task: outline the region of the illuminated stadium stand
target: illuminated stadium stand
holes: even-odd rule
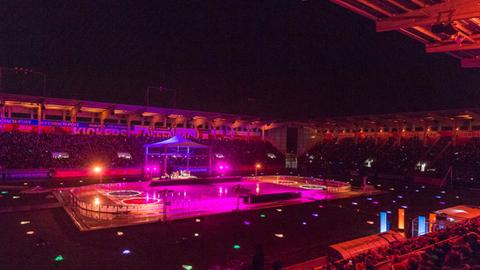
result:
[[[286,154],[287,128],[294,128],[298,130],[297,149],[292,154],[301,155],[317,143],[334,139],[339,140],[351,138],[356,141],[367,138],[378,140],[393,138],[399,141],[403,138],[417,137],[427,144],[434,143],[439,137],[451,137],[453,144],[467,140],[473,137],[480,137],[480,108],[472,108],[451,110],[353,116],[312,119],[297,121],[286,121],[275,119],[264,119],[259,117],[175,109],[109,103],[89,101],[17,95],[0,93],[0,131],[45,132],[57,132],[87,135],[107,135],[140,136],[160,138],[169,138],[177,134],[187,137],[203,139],[211,138],[222,139],[268,140],[282,152]]]
[[[129,136],[133,135],[166,138],[171,137],[173,133],[182,135],[186,137],[205,138],[213,137],[218,138],[223,137],[233,139],[261,139],[265,137],[265,132],[275,127],[275,123],[257,117],[185,110],[109,103],[89,101],[14,95],[10,94],[0,94],[1,110],[1,124],[4,131],[15,129],[22,131],[49,132],[60,131],[86,135],[120,135]]]
[[[455,151],[466,152],[475,147],[480,136],[480,108],[474,108],[418,112],[322,118],[294,121],[285,121],[277,119],[265,119],[257,117],[217,113],[110,103],[6,94],[0,94],[0,133],[9,134],[13,132],[27,134],[50,134],[95,135],[89,138],[100,144],[104,141],[112,141],[112,147],[127,143],[128,149],[119,149],[113,154],[123,160],[115,166],[120,167],[124,164],[135,164],[144,144],[162,140],[178,135],[195,140],[204,144],[213,144],[214,148],[227,150],[241,141],[252,142],[245,151],[254,153],[259,147],[274,159],[279,155],[288,157],[282,167],[288,170],[302,169],[303,164],[308,164],[309,153],[319,146],[333,149],[344,146],[346,151],[362,147],[375,151],[387,152],[391,147],[413,143],[421,148],[411,148],[419,153],[409,166],[423,169],[422,162],[434,161],[448,170],[448,163]],[[62,160],[75,158],[70,148],[70,153],[61,149],[49,149],[52,153],[51,157],[57,160],[55,164],[62,164]],[[274,146],[275,150],[259,145],[252,143],[264,141]],[[421,180],[428,182],[433,180],[426,173]],[[228,158],[228,153],[213,153],[217,156]],[[243,171],[250,171],[254,168],[247,164]],[[34,141],[36,137],[27,137],[23,141]],[[64,175],[77,176],[67,170]],[[46,137],[53,143],[58,139]],[[127,137],[128,141],[117,139]],[[469,174],[476,174],[466,169]],[[293,132],[297,136],[290,137]],[[263,158],[268,159],[266,153]]]
[[[264,119],[257,117],[218,113],[109,103],[89,101],[17,95],[0,93],[0,130],[5,131],[16,130],[26,132],[66,132],[71,134],[141,136],[163,138],[169,138],[176,134],[188,137],[203,139],[211,138],[259,140],[269,140],[283,152],[286,152],[286,128],[291,127],[298,129],[298,150],[295,154],[300,155],[319,142],[335,139],[339,140],[349,138],[356,140],[371,138],[378,140],[389,138],[399,139],[417,137],[426,143],[432,143],[440,137],[451,137],[453,143],[475,137],[480,137],[480,108],[402,113],[323,118],[298,121],[286,121],[275,119]]]
[[[80,177],[90,174],[91,167],[85,167],[86,157],[80,157],[84,146],[108,157],[102,174],[114,176],[124,173],[137,175],[142,170],[138,166],[139,155],[143,155],[143,146],[148,143],[157,142],[177,135],[211,145],[217,150],[230,151],[250,151],[252,158],[259,155],[255,150],[265,151],[262,155],[262,159],[276,161],[272,164],[282,160],[282,153],[264,141],[269,141],[269,131],[281,125],[270,119],[248,116],[153,107],[53,98],[7,94],[1,93],[0,98],[0,134],[5,151],[0,151],[0,155],[14,155],[11,159],[23,166],[12,166],[1,164],[0,170],[9,169],[7,172],[3,171],[3,178],[14,178],[20,175],[35,178],[39,175],[48,176],[53,173],[48,168],[56,168],[55,175],[63,177]],[[83,167],[73,168],[66,160],[78,159]],[[235,168],[250,171],[253,167],[240,164]],[[214,153],[219,157],[231,158],[232,153]],[[119,160],[115,166],[110,168],[108,158]],[[30,156],[27,152],[29,143],[35,148]],[[92,149],[89,144],[101,146],[97,149]],[[36,169],[22,172],[14,169]],[[28,155],[27,159],[20,158],[21,154]],[[24,153],[15,151],[19,147]],[[274,165],[265,167],[272,170]],[[96,158],[93,152],[90,157]],[[43,162],[47,159],[53,161]],[[29,162],[33,162],[31,168]]]
[[[446,53],[460,60],[462,67],[471,68],[476,68],[480,67],[480,6],[472,0],[451,0],[447,1],[437,0],[329,0],[339,5],[374,21],[378,32],[391,31],[397,31],[407,36],[425,44],[425,49],[427,53]]]

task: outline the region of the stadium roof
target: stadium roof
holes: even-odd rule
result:
[[[311,127],[322,128],[345,128],[368,127],[399,126],[403,126],[411,124],[420,125],[434,125],[440,123],[455,123],[459,124],[463,121],[476,121],[480,120],[480,108],[467,108],[463,109],[455,109],[431,111],[407,112],[384,114],[360,115],[333,117],[329,117],[309,120],[309,124]]]
[[[3,106],[15,106],[29,108],[36,108],[40,106],[44,106],[46,110],[60,110],[69,111],[76,109],[79,111],[93,113],[101,113],[107,111],[114,115],[121,116],[136,115],[146,117],[162,116],[175,119],[188,119],[199,120],[200,122],[207,121],[212,121],[214,126],[227,125],[234,128],[244,126],[261,127],[266,130],[274,128],[282,124],[283,121],[270,118],[263,118],[254,116],[200,111],[172,108],[164,108],[152,106],[136,105],[132,105],[81,100],[46,97],[22,95],[4,93],[0,93],[0,108]]]
[[[391,31],[394,30],[402,33],[425,44],[425,49],[427,53],[446,53],[461,60],[462,67],[480,67],[480,0],[329,0],[352,11],[375,21],[377,32]]]

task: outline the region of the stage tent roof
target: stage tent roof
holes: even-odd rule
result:
[[[188,139],[184,138],[179,135],[170,138],[162,141],[150,144],[144,145],[147,147],[180,147],[199,148],[208,148],[208,146],[201,144],[195,142]]]

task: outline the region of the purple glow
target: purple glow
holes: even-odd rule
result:
[[[201,184],[179,185],[173,185],[168,187],[169,192],[165,193],[166,188],[162,186],[149,186],[142,182],[136,182],[120,183],[86,186],[73,188],[73,192],[77,198],[82,199],[90,198],[91,194],[98,194],[102,199],[102,207],[111,206],[134,207],[135,211],[128,213],[133,217],[140,217],[146,214],[159,213],[165,210],[169,213],[176,211],[175,207],[182,207],[189,217],[195,218],[198,212],[210,214],[230,212],[238,208],[242,210],[247,208],[242,201],[238,199],[238,194],[234,192],[235,188],[239,185],[255,194],[271,194],[285,192],[297,191],[302,193],[301,202],[312,202],[313,199],[320,201],[326,199],[326,193],[315,190],[308,190],[288,185],[277,184],[272,182],[252,180],[253,181],[244,181],[213,183],[207,185]],[[280,205],[268,212],[258,213],[260,220],[267,220],[268,214],[275,215],[280,215],[287,211],[280,207]],[[150,168],[149,174],[154,173],[153,166],[145,166],[145,173]],[[241,220],[243,226],[247,226],[250,221],[253,226],[254,221],[245,220]],[[319,216],[319,212],[309,212],[314,217]],[[317,208],[326,208],[328,207],[320,203]],[[167,205],[162,204],[164,200],[170,204]],[[328,197],[335,197],[334,192]],[[303,222],[300,219],[297,224]],[[355,201],[360,205],[359,201]]]
[[[148,165],[144,167],[147,172],[153,171],[155,172],[159,170],[158,166]]]
[[[217,172],[222,173],[223,173],[229,170],[230,168],[230,166],[226,163],[225,163],[221,162],[223,163],[218,163],[216,167],[217,168]]]

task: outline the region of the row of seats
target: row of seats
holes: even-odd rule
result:
[[[478,235],[480,232],[480,219],[476,218],[463,223],[453,225],[441,230],[418,237],[399,242],[394,242],[388,246],[372,250],[355,257],[326,264],[322,269],[329,270],[364,270],[383,269],[406,270],[429,269],[463,269],[480,268],[480,243]]]
[[[377,141],[373,139],[368,139],[356,142],[352,139],[332,140],[317,145],[299,157],[299,165],[300,171],[308,175],[350,175],[354,172],[362,174],[367,173],[387,174],[391,175],[408,176],[418,175],[438,178],[449,177],[456,182],[467,184],[480,184],[480,138],[473,138],[465,142],[453,144],[451,137],[442,137],[430,145],[426,145],[423,141],[416,138],[403,139],[399,142],[393,138]]]
[[[6,169],[68,168],[78,168],[87,167],[97,163],[104,164],[109,167],[120,167],[141,166],[144,161],[144,145],[161,140],[157,138],[89,135],[54,134],[41,134],[14,132],[0,133],[0,167]],[[230,141],[210,139],[212,140],[199,140],[199,142],[211,146],[216,159],[222,159],[232,166],[240,166],[244,165],[253,166],[257,162],[264,164],[284,164],[284,156],[268,142],[236,140]],[[52,154],[56,152],[68,153],[68,158],[53,158]],[[127,159],[118,157],[119,152],[129,153],[132,157]],[[193,166],[197,160],[192,160]]]

